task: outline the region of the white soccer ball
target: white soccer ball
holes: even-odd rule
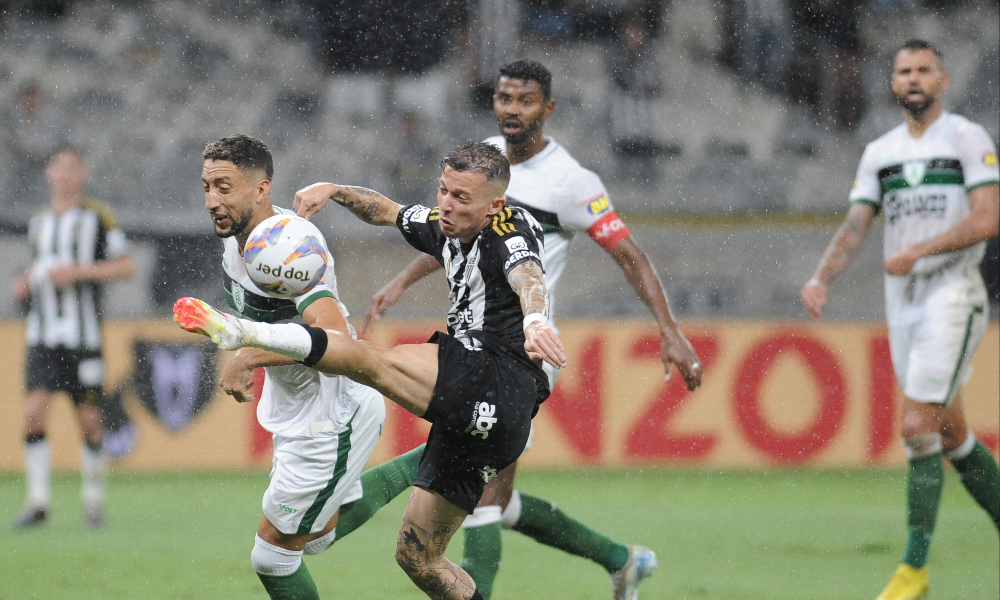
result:
[[[252,230],[244,249],[244,259],[249,277],[260,288],[282,298],[291,298],[307,292],[321,282],[327,268],[328,250],[324,238],[316,226],[306,219],[292,215],[276,215],[263,221]]]

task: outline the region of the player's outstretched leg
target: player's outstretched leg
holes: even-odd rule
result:
[[[360,499],[341,507],[335,531],[338,542],[366,522],[380,509],[412,485],[426,444],[422,444],[416,448],[398,456],[380,465],[364,471],[360,477],[364,495]]]
[[[958,448],[947,453],[947,457],[955,468],[964,487],[983,509],[989,514],[998,530],[1000,532],[1000,470],[990,451],[969,430],[965,440]]]
[[[638,589],[642,581],[651,575],[658,565],[655,553],[644,547],[623,545],[593,530],[562,512],[554,503],[515,490],[502,518],[504,525],[530,537],[539,542],[596,562],[602,566],[611,574],[613,598],[617,600],[638,598]]]
[[[173,310],[175,320],[184,330],[208,336],[218,346],[225,350],[236,350],[248,345],[247,335],[241,320],[216,310],[206,303],[194,298],[187,297],[176,300]]]

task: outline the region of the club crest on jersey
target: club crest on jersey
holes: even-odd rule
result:
[[[903,176],[907,183],[912,187],[918,186],[923,182],[926,171],[926,161],[920,160],[916,161],[910,161],[903,164]]]
[[[601,214],[610,209],[610,202],[605,192],[601,192],[598,196],[588,201],[587,209],[590,214],[596,216]]]
[[[243,313],[246,305],[245,302],[245,289],[238,283],[233,280],[231,291],[234,307],[238,312]]]

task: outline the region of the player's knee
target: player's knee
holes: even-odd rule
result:
[[[915,460],[927,457],[937,453],[941,453],[943,449],[942,438],[940,433],[925,434],[903,437],[903,443],[905,452],[909,460]]]
[[[300,567],[302,560],[302,551],[294,551],[279,547],[266,542],[258,536],[255,536],[255,543],[251,555],[251,562],[256,573],[263,575],[276,576],[286,576],[295,573]]]
[[[402,543],[397,543],[395,551],[395,560],[400,567],[410,578],[415,580],[419,578],[421,573],[425,570],[425,566],[422,560],[421,553],[416,549],[409,545]]]

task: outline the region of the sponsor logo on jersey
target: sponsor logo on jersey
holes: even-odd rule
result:
[[[234,303],[234,307],[238,312],[243,313],[246,306],[245,299],[245,289],[238,283],[234,281],[232,283],[231,293]]]
[[[513,265],[526,258],[534,258],[540,262],[541,262],[537,254],[529,250],[522,250],[511,254],[506,261],[504,265],[504,271],[508,270]]]
[[[891,193],[885,199],[883,203],[884,217],[889,224],[895,224],[900,218],[913,216],[923,218],[944,218],[948,203],[948,198],[947,194]]]
[[[609,210],[611,206],[608,198],[606,192],[601,192],[598,196],[588,201],[587,210],[591,215],[598,216]]]
[[[438,220],[439,216],[439,208],[432,209],[419,205],[413,205],[403,211],[402,220],[402,224],[404,229],[409,233],[409,223],[426,223],[430,220]]]
[[[927,163],[923,160],[919,160],[917,161],[910,161],[903,164],[903,176],[907,183],[912,187],[917,187],[923,182],[926,172]]]
[[[499,420],[494,416],[496,413],[496,406],[485,402],[480,402],[475,408],[473,414],[473,419],[470,425],[469,430],[473,436],[478,436],[485,440],[488,438],[489,432],[494,424]]]
[[[510,252],[516,252],[522,250],[527,250],[528,246],[526,241],[522,236],[519,236],[506,240],[504,242]]]
[[[982,161],[985,166],[998,166],[998,158],[997,153],[993,152],[984,152],[982,157]]]
[[[455,330],[465,329],[467,326],[471,325],[474,319],[474,315],[471,308],[466,308],[462,310],[449,313],[447,317],[447,323],[449,327]]]

